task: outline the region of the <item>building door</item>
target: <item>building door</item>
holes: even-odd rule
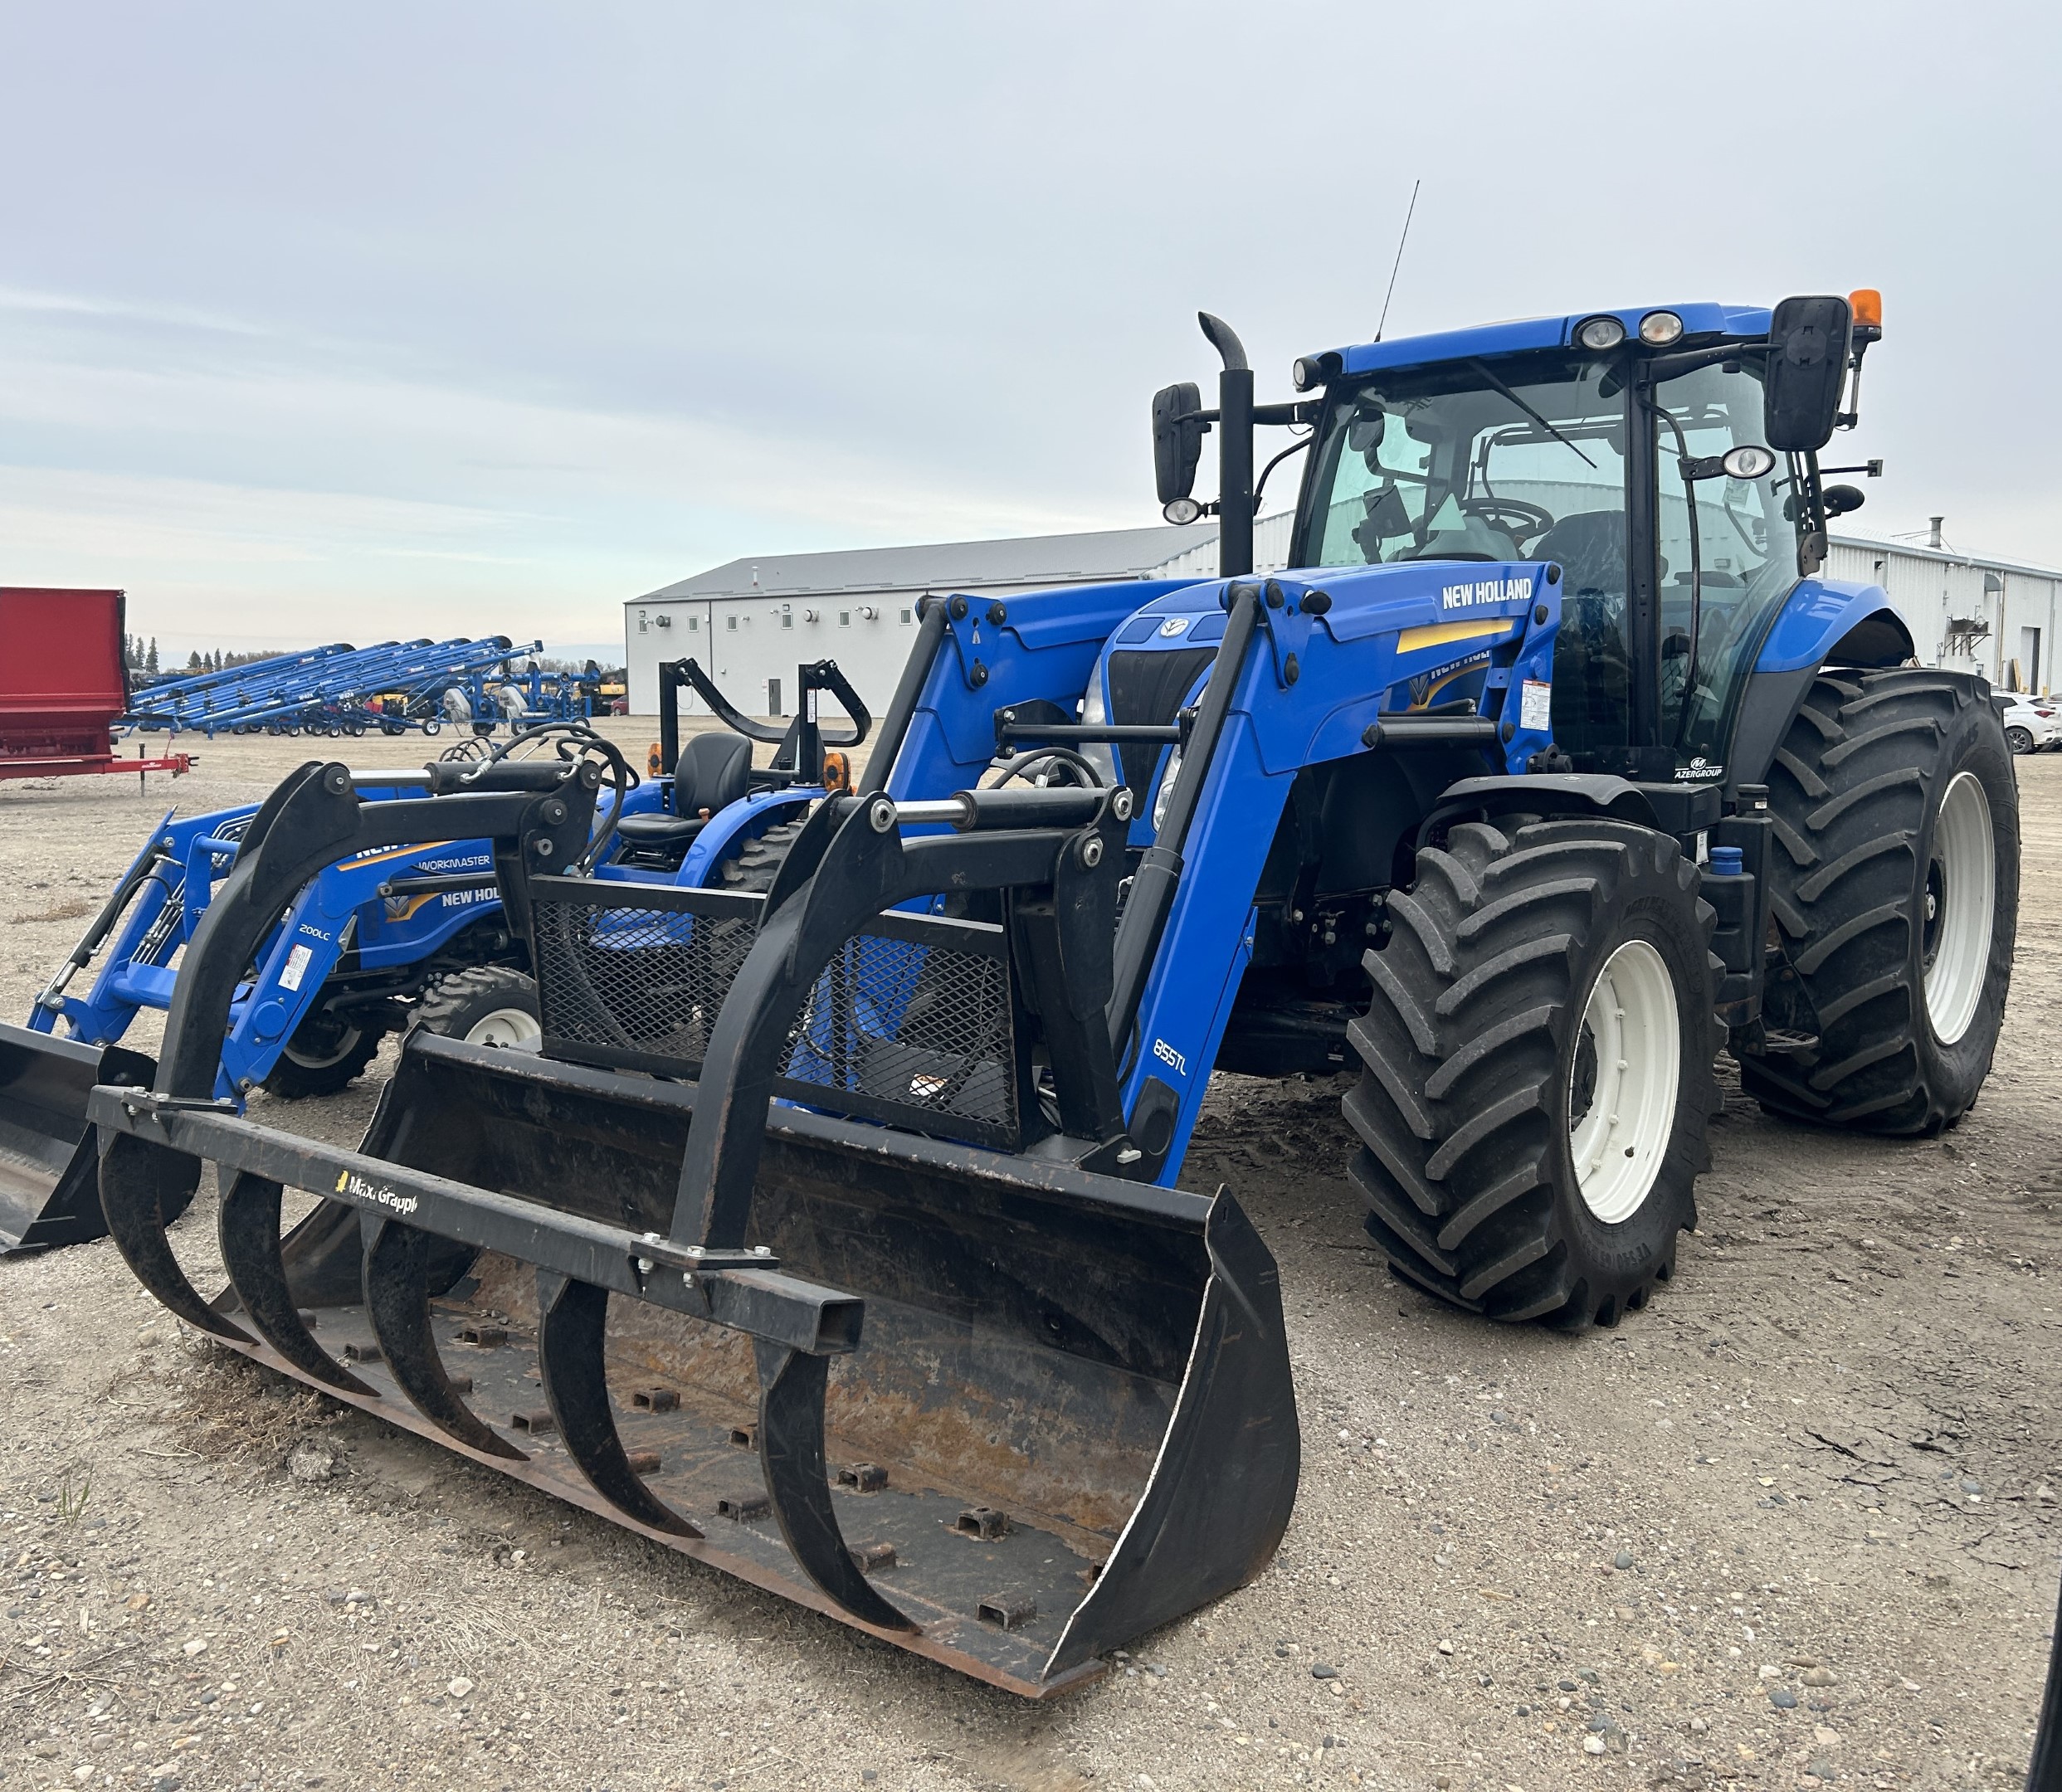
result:
[[[778,718],[785,715],[782,703],[782,680],[777,677],[768,679],[768,714],[769,718]]]
[[[2020,631],[2019,667],[2020,677],[2019,688],[2025,692],[2038,693],[2042,690],[2041,645],[2041,630],[2037,627],[2022,627]]]

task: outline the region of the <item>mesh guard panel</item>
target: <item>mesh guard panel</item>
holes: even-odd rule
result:
[[[812,1107],[1002,1149],[1021,1144],[1016,1010],[1006,933],[999,925],[890,912],[846,940],[820,975],[790,1029],[776,1093]],[[756,895],[595,880],[543,879],[534,880],[535,962],[548,1056],[686,1079],[699,1077],[717,1014],[753,941],[763,898]]]

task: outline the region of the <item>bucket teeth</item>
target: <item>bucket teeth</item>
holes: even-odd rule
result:
[[[312,1315],[296,1307],[280,1252],[281,1184],[247,1171],[238,1171],[229,1181],[218,1210],[218,1239],[225,1267],[252,1327],[290,1363],[331,1387],[362,1395],[374,1391],[329,1356],[311,1335]],[[377,1359],[353,1355],[353,1346],[345,1346],[346,1355],[358,1361]]]

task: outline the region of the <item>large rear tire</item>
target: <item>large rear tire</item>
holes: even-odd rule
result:
[[[1815,1049],[1780,1059],[1742,1054],[1742,1087],[1771,1111],[1806,1121],[1884,1133],[1929,1135],[1959,1121],[1987,1077],[2003,1015],[2016,934],[2019,869],[2018,795],[2005,728],[1975,675],[1925,669],[1821,674],[1808,694],[1768,776],[1775,840],[1770,854],[1771,908],[1783,954],[1772,967],[1763,1005],[1766,1025],[1819,1042]]]
[[[1694,1180],[1709,1164],[1705,1130],[1720,1100],[1712,1071],[1718,1042],[1709,951],[1713,913],[1698,896],[1698,874],[1670,836],[1611,822],[1559,821],[1500,830],[1477,822],[1452,828],[1445,848],[1420,852],[1414,888],[1391,897],[1388,942],[1363,961],[1375,989],[1368,1015],[1348,1029],[1365,1069],[1345,1111],[1362,1144],[1350,1171],[1370,1205],[1367,1227],[1398,1273],[1450,1303],[1501,1320],[1612,1325],[1672,1276],[1679,1232],[1694,1225]]]

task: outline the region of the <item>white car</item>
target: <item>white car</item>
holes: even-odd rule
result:
[[[2016,694],[2000,694],[2006,702],[2001,713],[2007,745],[2014,754],[2023,754],[2062,745],[2062,706],[2046,699],[2033,699]]]

